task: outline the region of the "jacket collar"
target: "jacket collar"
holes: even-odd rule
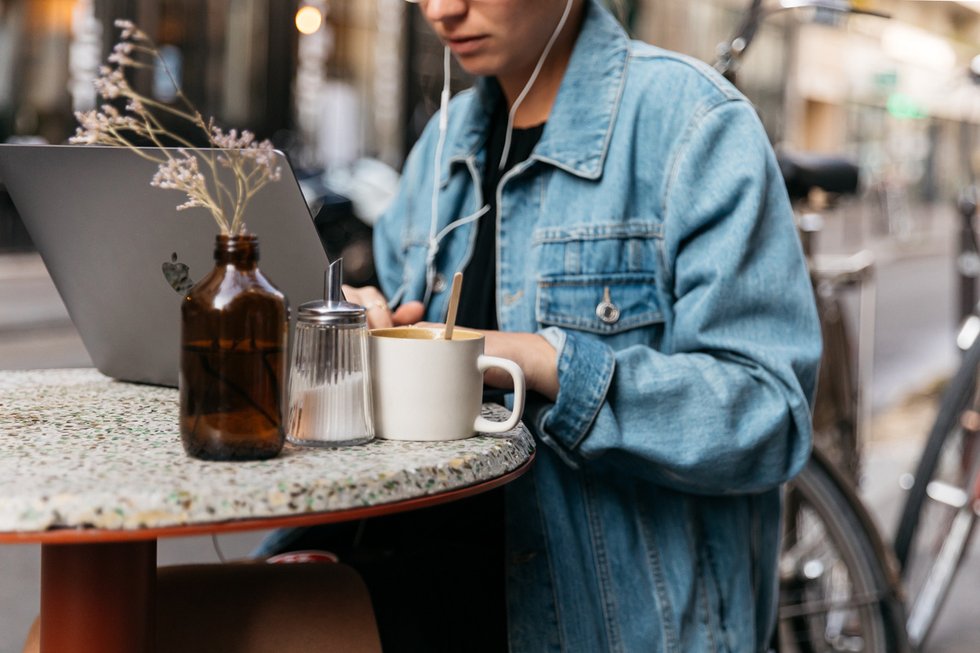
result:
[[[582,26],[544,131],[532,154],[532,158],[548,163],[587,179],[598,179],[601,174],[621,97],[629,48],[628,36],[613,16],[596,0],[588,0]],[[502,95],[498,84],[487,78],[477,78],[475,100],[470,103],[457,138],[447,145],[448,159],[441,178],[442,186],[447,182],[452,165],[474,156],[484,146],[493,105]]]

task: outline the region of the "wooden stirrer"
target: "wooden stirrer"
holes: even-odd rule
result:
[[[447,318],[445,326],[444,338],[451,341],[456,319],[463,274],[460,272],[456,272],[453,278]]]

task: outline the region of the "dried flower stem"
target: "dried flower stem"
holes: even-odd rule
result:
[[[121,40],[114,48],[95,83],[99,95],[109,101],[123,99],[127,101],[123,112],[108,102],[97,110],[75,113],[80,125],[70,142],[92,145],[125,146],[142,158],[157,163],[158,169],[150,183],[155,187],[183,191],[188,199],[176,209],[206,208],[224,235],[244,234],[244,217],[249,201],[266,184],[280,179],[281,169],[276,164],[275,154],[270,141],[258,142],[250,132],[224,131],[215,125],[213,119],[206,121],[184,94],[153,41],[130,21],[117,20]],[[142,95],[131,87],[126,77],[126,69],[155,69],[161,66],[174,86],[179,106],[170,105]],[[201,149],[163,124],[159,114],[166,114],[194,126],[208,141],[211,149]],[[234,189],[223,180],[222,167],[234,178]],[[134,139],[149,141],[156,149],[138,148]],[[165,147],[168,142],[177,143],[177,148]]]

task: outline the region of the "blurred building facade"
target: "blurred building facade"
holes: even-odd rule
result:
[[[91,108],[96,100],[90,83],[115,40],[114,18],[131,18],[157,40],[187,94],[204,113],[229,126],[251,129],[289,152],[296,166],[342,168],[368,155],[397,168],[436,106],[441,80],[441,47],[415,7],[400,0],[0,0],[0,140],[23,139],[63,142],[74,130],[73,110]],[[861,162],[870,186],[879,186],[886,200],[892,188],[901,188],[905,202],[930,201],[949,196],[965,179],[966,161],[980,145],[980,89],[965,73],[970,60],[980,53],[980,12],[975,3],[892,0],[855,0],[861,7],[888,13],[889,19],[860,16],[842,17],[813,10],[782,12],[765,22],[739,71],[740,86],[755,103],[775,145],[791,149],[848,154]],[[717,44],[730,37],[749,0],[611,0],[636,37],[710,61],[715,59]],[[10,212],[0,193],[0,250],[25,246],[3,217]],[[149,74],[133,82],[165,101],[168,89]],[[471,82],[454,66],[453,87],[458,90]]]
[[[861,163],[864,192],[862,209],[879,232],[900,238],[915,238],[917,232],[930,227],[934,207],[949,205],[980,164],[975,155],[980,146],[980,87],[967,71],[980,52],[980,4],[963,2],[918,2],[906,0],[866,0],[852,2],[857,7],[886,14],[890,18],[857,15],[845,16],[812,10],[783,12],[766,21],[739,69],[740,86],[755,103],[775,145],[783,149],[846,155]],[[642,4],[636,32],[645,39],[711,61],[717,45],[730,34],[747,2],[732,0],[659,0]]]

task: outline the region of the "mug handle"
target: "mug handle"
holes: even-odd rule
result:
[[[500,433],[508,431],[516,427],[522,415],[525,401],[525,381],[522,369],[514,362],[510,360],[493,356],[479,355],[477,363],[478,368],[481,373],[493,367],[501,368],[512,377],[514,385],[514,408],[507,420],[501,421],[492,421],[478,415],[474,427],[477,432],[492,433]]]

